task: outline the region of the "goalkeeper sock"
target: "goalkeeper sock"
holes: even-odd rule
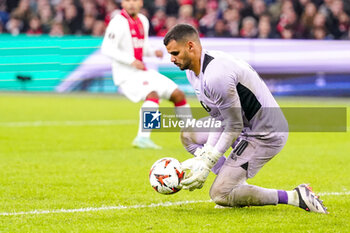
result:
[[[287,204],[295,206],[299,206],[299,200],[297,192],[294,190],[290,191],[278,190],[278,203],[281,204]]]
[[[150,138],[151,129],[143,129],[143,111],[157,111],[159,107],[159,100],[157,99],[146,99],[141,108],[139,112],[139,125],[137,137],[143,137]]]
[[[288,204],[288,195],[286,191],[282,190],[278,190],[277,193],[278,191],[278,204]]]
[[[299,198],[298,194],[296,190],[291,190],[293,191],[286,191],[288,195],[288,204],[291,205],[300,207],[299,206]]]

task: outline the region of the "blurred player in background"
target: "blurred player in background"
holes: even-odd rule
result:
[[[288,124],[279,106],[263,81],[251,66],[245,62],[218,51],[209,51],[203,50],[196,29],[187,24],[178,24],[167,33],[164,39],[164,43],[171,56],[171,61],[182,70],[186,70],[187,78],[195,90],[198,99],[211,117],[223,122],[223,128],[215,132],[205,133],[194,130],[182,132],[182,141],[186,149],[196,156],[183,162],[181,167],[190,174],[181,183],[184,189],[194,190],[202,187],[210,171],[217,173],[217,177],[211,187],[210,194],[212,200],[219,206],[252,206],[286,204],[294,205],[309,211],[327,213],[326,209],[318,198],[307,185],[303,184],[290,191],[263,188],[247,184],[246,180],[255,176],[259,170],[283,148],[288,138]],[[223,155],[230,147],[234,148],[227,159]]]
[[[112,66],[114,83],[119,86],[122,93],[133,102],[144,101],[140,111],[139,127],[137,136],[133,142],[133,146],[140,148],[150,148],[157,149],[161,148],[150,139],[150,131],[143,130],[142,108],[147,108],[158,109],[160,98],[169,100],[174,103],[176,115],[183,116],[190,114],[190,108],[186,101],[184,93],[178,89],[177,85],[173,81],[153,70],[147,69],[143,61],[143,56],[155,56],[162,58],[164,53],[160,50],[154,50],[148,44],[148,39],[149,23],[146,17],[139,13],[143,5],[143,0],[122,0],[122,12],[115,16],[108,25],[101,48],[102,53],[112,58],[113,62]]]

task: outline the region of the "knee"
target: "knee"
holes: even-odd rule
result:
[[[189,153],[194,154],[194,153],[198,147],[198,146],[195,141],[194,138],[193,132],[190,132],[182,130],[180,133],[180,136],[181,142],[184,147]]]
[[[171,95],[170,97],[170,101],[174,103],[175,104],[183,101],[184,99],[185,101],[185,95],[181,90],[177,89],[175,89]]]
[[[209,194],[212,201],[218,205],[224,206],[228,206],[229,204],[228,200],[229,192],[224,191],[224,190],[217,185],[213,185],[210,190]]]
[[[159,100],[159,96],[157,92],[155,91],[150,92],[146,97],[146,101],[148,99],[154,99]]]
[[[192,138],[191,134],[193,133],[184,130],[183,128],[180,133],[180,138],[183,145],[185,147],[189,146],[189,145],[194,143],[192,139]]]
[[[249,186],[247,185],[238,184],[229,189],[224,189],[226,188],[222,185],[216,185],[214,184],[210,190],[210,196],[213,202],[219,205],[223,206],[240,207],[248,205],[247,203],[250,201],[249,197],[246,201],[246,199],[242,198],[242,190],[244,194],[244,187],[248,187],[249,190]]]

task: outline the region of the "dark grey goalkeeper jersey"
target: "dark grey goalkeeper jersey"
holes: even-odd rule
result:
[[[191,69],[186,71],[187,77],[195,91],[197,97],[202,105],[211,116],[217,120],[223,121],[224,131],[219,135],[218,140],[214,143],[217,150],[223,153],[234,143],[235,139],[239,136],[253,137],[265,140],[272,139],[288,132],[288,125],[280,108],[269,90],[263,81],[252,67],[247,63],[222,52],[214,51],[203,51],[201,57],[201,70],[198,77]]]

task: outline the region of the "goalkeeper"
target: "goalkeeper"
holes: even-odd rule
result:
[[[186,70],[187,78],[195,91],[198,99],[210,116],[223,122],[223,128],[214,130],[209,133],[197,132],[194,128],[190,131],[183,131],[181,135],[182,142],[187,150],[196,156],[182,163],[182,168],[189,171],[189,175],[182,182],[183,188],[191,191],[201,188],[206,180],[210,170],[218,174],[210,190],[210,198],[219,206],[253,206],[287,204],[294,205],[309,211],[327,213],[326,209],[318,198],[307,185],[303,184],[290,191],[263,188],[247,184],[246,180],[255,176],[259,170],[283,148],[288,138],[288,125],[280,108],[265,84],[256,72],[245,62],[221,52],[207,51],[202,48],[197,30],[186,24],[177,24],[166,35],[163,42],[171,56],[171,61],[182,70]],[[227,159],[222,155],[231,147],[233,148]]]

